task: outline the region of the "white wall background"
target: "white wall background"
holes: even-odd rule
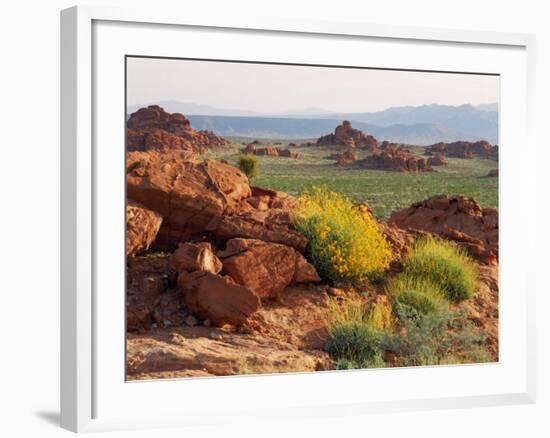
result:
[[[4,2],[0,16],[0,206],[1,243],[0,251],[0,435],[8,437],[68,436],[69,432],[58,429],[59,375],[59,10],[73,5],[72,1],[59,0]],[[543,231],[548,213],[548,164],[550,157],[547,131],[550,70],[550,31],[545,1],[527,0],[516,2],[465,0],[454,2],[431,0],[393,0],[370,2],[363,0],[314,1],[278,0],[269,2],[248,0],[205,0],[201,2],[180,0],[130,1],[95,1],[99,4],[193,8],[222,11],[228,18],[243,13],[349,21],[396,24],[533,33],[537,34],[537,125],[539,136],[539,155],[531,160],[537,167],[539,179],[540,248],[549,248],[549,234]],[[537,437],[550,436],[549,324],[550,292],[542,274],[548,271],[549,256],[540,250],[541,257],[527,255],[539,268],[538,302],[538,401],[537,405],[369,416],[360,418],[316,419],[310,421],[257,424],[228,426],[221,429],[210,427],[180,431],[171,430],[113,433],[105,436],[175,436],[226,437],[333,436],[468,437]]]

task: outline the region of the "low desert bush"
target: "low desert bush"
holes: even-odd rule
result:
[[[448,308],[448,302],[440,287],[428,279],[414,277],[405,273],[402,273],[391,279],[386,286],[386,290],[388,294],[392,299],[394,313],[398,313],[399,308],[402,312],[406,312],[411,308],[420,314],[434,313]]]
[[[327,310],[325,316],[325,320],[329,333],[335,328],[342,325],[350,323],[360,323],[367,322],[368,318],[368,308],[364,300],[360,297],[347,297],[345,300],[333,299],[328,300],[327,305]]]
[[[437,240],[433,238],[425,238],[418,241],[404,260],[403,269],[405,275],[418,281],[428,281],[440,288],[442,292],[449,300],[457,302],[470,298],[474,295],[476,289],[477,271],[474,263],[464,252],[453,243]]]
[[[486,336],[476,331],[474,325],[466,320],[459,312],[448,309],[441,309],[437,312],[432,312],[424,314],[411,307],[401,306],[396,308],[403,329],[385,338],[383,348],[396,354],[398,358],[397,366],[439,365],[453,363],[470,363],[487,362],[489,357],[484,347]]]
[[[381,331],[393,329],[394,325],[393,308],[391,303],[386,297],[381,295],[370,307],[368,313],[367,320],[370,326],[376,329]]]
[[[326,350],[337,362],[336,369],[352,369],[379,366],[383,365],[383,350],[381,349],[382,341],[385,335],[385,330],[390,328],[392,323],[391,306],[388,301],[379,301],[368,307],[361,298],[350,298],[343,302],[333,300],[329,302],[327,316],[328,340],[326,344]]]
[[[387,269],[393,258],[392,249],[375,219],[371,214],[355,207],[350,199],[324,188],[314,188],[304,192],[300,198],[300,210],[295,223],[296,229],[309,239],[308,252],[308,258],[314,265],[322,278],[329,283],[339,280],[361,281],[376,273]]]
[[[357,369],[361,367],[356,363],[347,359],[343,358],[344,359],[338,359],[336,362],[336,367],[335,365],[336,370],[346,370]]]
[[[238,166],[241,171],[246,174],[249,179],[255,178],[254,177],[258,176],[259,172],[259,162],[257,158],[251,155],[241,154],[238,160]]]
[[[370,326],[367,322],[349,322],[334,327],[330,330],[326,348],[327,352],[338,361],[344,360],[355,365],[353,367],[371,367],[375,364],[381,362],[382,355],[382,351],[380,350],[382,335],[379,331]]]

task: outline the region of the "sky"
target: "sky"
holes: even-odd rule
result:
[[[495,76],[464,74],[319,67],[186,60],[147,58],[127,58],[127,106],[146,105],[168,100],[208,105],[224,109],[234,109],[265,113],[282,113],[307,109],[321,109],[328,112],[366,112],[377,111],[396,106],[435,104],[453,105],[494,103],[499,101],[499,78]]]

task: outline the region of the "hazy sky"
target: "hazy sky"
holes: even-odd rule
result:
[[[282,112],[312,108],[324,109],[330,112],[365,112],[382,110],[394,106],[433,104],[459,105],[469,103],[474,104],[499,102],[499,78],[494,76],[359,69],[333,68],[259,64],[139,58],[128,58],[127,79],[127,97],[129,106],[153,104],[165,100],[176,100],[189,103],[204,104],[225,109],[236,109],[268,113]]]

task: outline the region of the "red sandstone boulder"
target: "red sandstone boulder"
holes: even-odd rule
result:
[[[275,297],[287,286],[291,283],[294,276],[296,259],[294,249],[288,246],[247,239],[233,239],[240,241],[238,246],[240,251],[233,255],[224,258],[225,253],[219,253],[223,260],[224,272],[230,276],[239,284],[245,285],[254,291],[261,299]],[[235,251],[234,245],[230,239],[228,245],[230,253]]]
[[[278,148],[278,156],[282,157],[293,158],[299,158],[300,154],[296,152],[293,152],[288,149],[284,149]]]
[[[314,266],[307,261],[300,253],[296,253],[296,260],[294,276],[291,283],[317,283],[321,281],[320,277]]]
[[[458,242],[463,247],[469,250],[472,255],[480,260],[484,263],[489,265],[496,264],[497,258],[495,253],[489,248],[487,248],[483,240],[477,239],[463,232],[445,225],[442,236]]]
[[[298,200],[286,193],[260,187],[250,187],[252,196],[246,199],[246,203],[250,208],[240,205],[241,209],[233,214],[216,217],[204,229],[215,239],[227,240],[238,237],[262,240],[267,242],[280,243],[291,247],[303,253],[308,242],[304,236],[292,229],[292,223],[298,207]]]
[[[179,273],[183,271],[191,272],[198,271],[204,271],[216,274],[220,272],[222,268],[222,263],[214,253],[211,244],[207,242],[203,242],[199,243],[186,243],[180,244],[177,250],[172,255],[170,259],[170,267],[175,271]]]
[[[215,238],[223,240],[228,240],[234,238],[247,238],[260,240],[268,242],[277,243],[292,247],[302,253],[304,253],[308,240],[302,235],[289,227],[290,221],[289,214],[283,210],[279,211],[268,210],[263,212],[255,211],[246,213],[241,215],[225,216],[220,216],[216,217],[206,226],[206,230]]]
[[[338,166],[343,167],[351,166],[355,164],[357,160],[357,152],[355,147],[349,147],[343,152],[339,152],[331,154],[328,158],[336,160]]]
[[[377,139],[371,135],[367,135],[365,139],[364,140],[364,147],[366,150],[373,151],[378,149],[379,147],[379,143]]]
[[[216,161],[210,160],[199,162],[192,160],[185,154],[150,152],[131,152],[127,154],[127,195],[129,199],[136,201],[161,215],[164,219],[159,235],[159,240],[167,241],[173,245],[180,241],[187,241],[192,236],[200,235],[213,219],[239,208],[240,203],[251,195],[247,177],[235,167]]]
[[[383,222],[379,221],[378,223],[386,238],[392,247],[392,248],[397,260],[411,247],[415,239],[414,235],[409,232],[405,230],[400,228],[393,224],[387,224]]]
[[[433,157],[430,157],[427,161],[427,165],[430,166],[440,166],[447,165],[448,161],[446,160],[442,154],[439,153]]]
[[[126,255],[134,255],[148,249],[154,241],[160,228],[162,221],[162,217],[153,211],[147,209],[133,202],[129,201],[126,207]]]
[[[245,285],[251,289],[262,299],[275,297],[288,286],[293,283],[319,282],[320,280],[314,267],[309,264],[302,255],[290,247],[284,245],[265,242],[252,239],[233,239],[228,241],[226,250],[219,253],[223,263],[223,272],[229,275],[239,284]]]
[[[404,229],[419,230],[438,235],[442,237],[456,241],[459,245],[465,247],[477,258],[487,264],[494,264],[498,257],[498,211],[494,209],[482,209],[474,199],[462,196],[448,197],[444,195],[439,195],[414,204],[408,208],[393,213],[387,223]]]
[[[238,326],[245,322],[250,315],[257,311],[260,305],[260,300],[250,288],[236,284],[229,276],[220,276],[209,272],[197,271],[192,273],[182,272],[178,277],[178,285],[183,292],[185,301],[189,309],[201,317],[209,320],[216,326],[220,327],[226,324]]]

